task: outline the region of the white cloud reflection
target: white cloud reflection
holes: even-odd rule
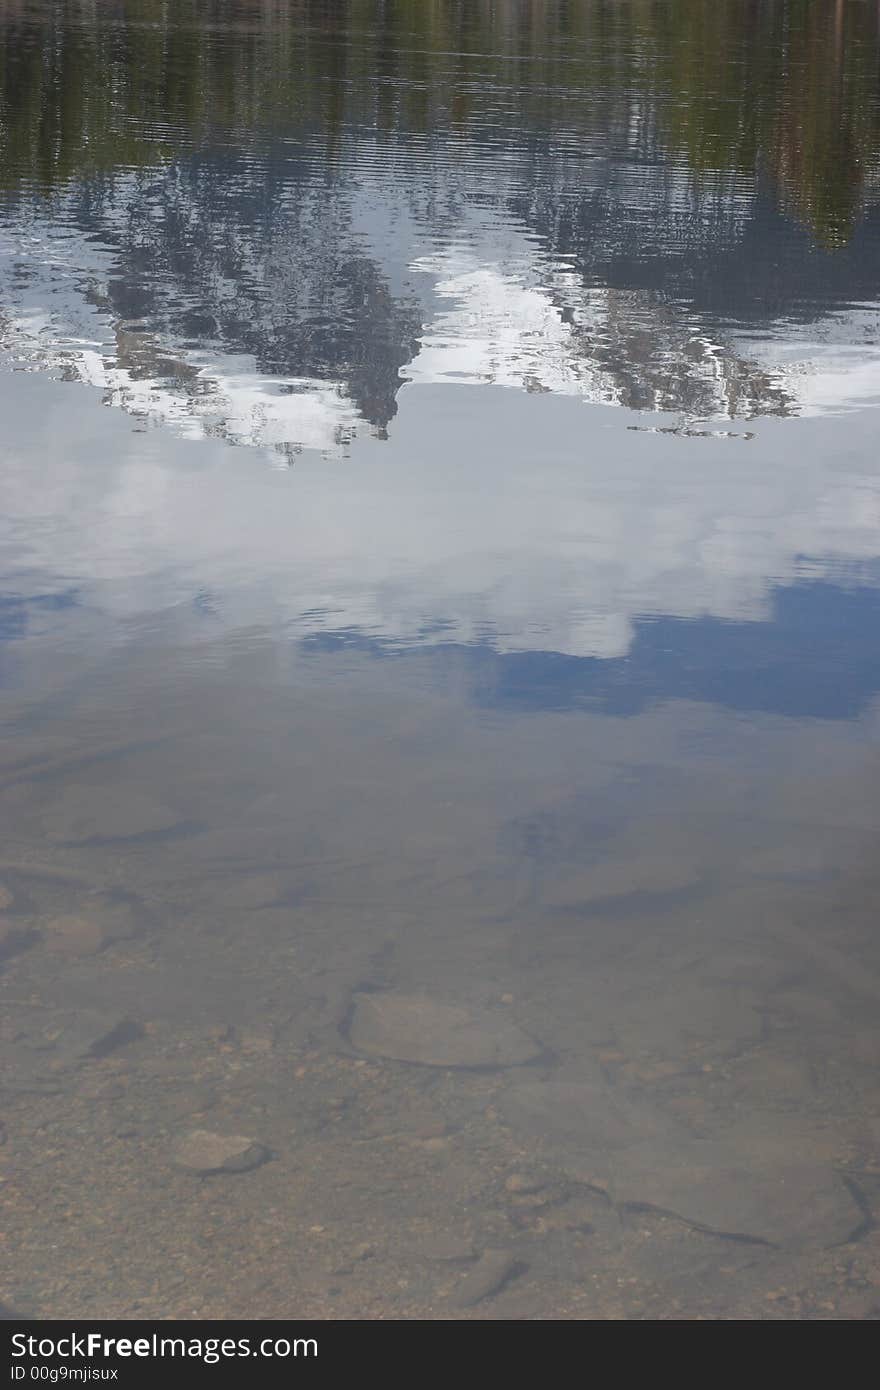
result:
[[[71,387],[34,377],[0,377],[5,422],[2,531],[8,580],[17,592],[76,590],[79,601],[121,624],[120,633],[152,614],[192,629],[197,594],[211,615],[203,633],[264,623],[298,637],[349,630],[384,641],[480,643],[502,651],[546,650],[592,657],[625,657],[637,618],[666,615],[760,621],[770,617],[773,586],[806,577],[859,578],[880,558],[880,468],[873,462],[870,415],[849,416],[845,453],[833,421],[765,421],[747,449],[723,440],[693,441],[621,431],[608,407],[585,413],[572,399],[446,386],[408,387],[391,441],[362,440],[342,466],[308,455],[294,471],[255,469],[245,452],[179,442],[157,430],[139,434],[91,401],[71,415]]]

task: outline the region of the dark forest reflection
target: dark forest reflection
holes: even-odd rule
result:
[[[777,185],[781,202],[805,221],[821,245],[845,243],[868,195],[876,191],[879,125],[877,105],[878,12],[870,0],[753,0],[628,0],[624,3],[520,0],[505,6],[459,0],[335,0],[331,3],[181,0],[171,8],[159,0],[121,0],[109,22],[88,3],[69,0],[47,7],[9,3],[0,58],[4,143],[0,166],[7,187],[29,177],[45,187],[88,172],[149,164],[220,132],[320,132],[331,159],[345,133],[358,128],[392,134],[469,137],[505,143],[527,127],[533,138],[595,143],[598,131],[638,155],[684,157],[697,176],[765,169]],[[485,121],[503,104],[519,118],[508,128]]]

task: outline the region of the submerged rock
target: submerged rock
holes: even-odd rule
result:
[[[103,1057],[120,1047],[136,1040],[144,1034],[142,1026],[128,1017],[120,1014],[89,1010],[80,1010],[56,1040],[59,1053],[70,1062]]]
[[[829,1247],[849,1240],[862,1224],[865,1217],[856,1199],[828,1162],[827,1149],[805,1135],[795,1136],[771,1127],[756,1137],[747,1126],[720,1138],[695,1138],[692,1131],[657,1109],[594,1084],[545,1081],[512,1084],[496,1102],[503,1119],[543,1157],[561,1165],[570,1177],[604,1190],[616,1207],[653,1208],[711,1233],[791,1248]]]
[[[549,878],[544,884],[541,896],[545,906],[566,909],[632,895],[658,895],[679,893],[694,887],[701,881],[700,865],[692,860],[657,855],[618,861],[601,861],[575,874]]]
[[[92,841],[112,841],[130,839],[166,832],[180,824],[180,818],[171,808],[129,787],[70,787],[44,815],[43,822],[48,837],[58,843],[83,844]]]
[[[269,1152],[261,1143],[248,1137],[223,1135],[203,1130],[195,1130],[188,1134],[178,1144],[172,1157],[175,1165],[190,1172],[208,1174],[224,1172],[237,1173],[248,1171],[259,1166],[268,1160]]]
[[[101,897],[89,903],[81,914],[70,914],[50,919],[46,924],[46,943],[50,953],[68,956],[86,956],[95,954],[114,941],[129,939],[136,934],[136,924],[131,907],[125,902],[117,902]]]
[[[52,919],[47,925],[46,947],[53,954],[78,957],[96,954],[107,944],[107,939],[99,923],[86,917],[68,915]]]
[[[842,1243],[855,1234],[865,1217],[847,1187],[829,1166],[800,1160],[795,1152],[790,1158],[758,1163],[733,1145],[707,1139],[668,1145],[642,1144],[626,1150],[615,1158],[610,1189],[611,1198],[619,1205],[656,1208],[710,1232],[794,1248],[826,1247]]]
[[[461,1281],[451,1296],[451,1301],[456,1307],[465,1308],[473,1306],[496,1293],[518,1272],[519,1266],[515,1254],[505,1250],[486,1250]]]
[[[458,1005],[439,1002],[424,996],[385,992],[356,995],[349,1034],[351,1043],[358,1050],[372,1055],[437,1067],[501,1067],[519,1065],[535,1059],[541,1054],[542,1048],[510,1020],[507,1014],[487,1009],[475,1011]]]
[[[213,893],[220,905],[232,909],[250,910],[275,905],[282,901],[289,890],[284,876],[276,873],[261,873],[226,876],[212,885]]]

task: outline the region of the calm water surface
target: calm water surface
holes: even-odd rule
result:
[[[2,1299],[32,1316],[690,1319],[880,1317],[880,948],[876,919],[880,806],[880,13],[869,0],[497,0],[342,0],[8,1],[0,5],[0,767]]]

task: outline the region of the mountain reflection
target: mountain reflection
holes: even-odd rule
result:
[[[210,4],[220,28],[204,23],[206,6],[138,1],[117,6],[117,22],[95,24],[88,5],[69,0],[54,6],[9,5],[0,31],[0,180],[6,191],[0,215],[0,348],[16,367],[51,370],[102,389],[108,403],[192,437],[223,437],[289,461],[302,447],[334,452],[364,429],[383,437],[394,418],[403,384],[473,383],[560,394],[646,413],[650,429],[744,434],[755,417],[835,411],[880,395],[875,302],[880,292],[880,218],[872,203],[878,172],[877,8],[866,4],[742,3],[458,5],[454,3]]]

